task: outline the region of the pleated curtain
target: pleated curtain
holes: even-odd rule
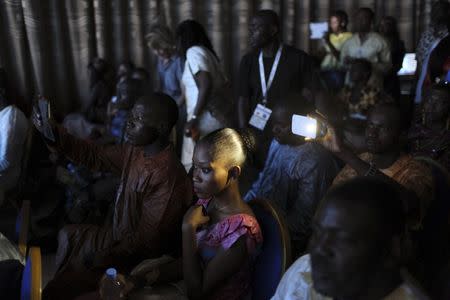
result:
[[[224,67],[232,82],[236,79],[241,56],[248,50],[248,25],[250,18],[256,10],[264,8],[273,9],[279,13],[282,23],[282,34],[284,42],[295,46],[306,51],[314,51],[315,45],[309,39],[309,21],[326,21],[332,10],[343,9],[350,15],[350,30],[352,16],[358,7],[364,6],[373,8],[377,17],[389,15],[398,18],[401,37],[406,43],[407,47],[411,52],[416,44],[420,33],[429,21],[427,18],[432,0],[245,0],[0,0],[0,66],[5,68],[8,74],[8,81],[14,95],[12,100],[24,109],[28,107],[32,96],[37,93],[47,96],[56,110],[62,115],[77,109],[87,103],[88,87],[87,64],[93,57],[98,56],[106,59],[114,68],[125,59],[149,70],[154,80],[155,76],[155,58],[146,46],[145,37],[151,25],[157,22],[167,23],[173,30],[180,21],[191,18],[198,20],[205,26]]]

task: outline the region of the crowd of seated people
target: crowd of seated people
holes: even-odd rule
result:
[[[252,202],[266,202],[280,219],[279,225],[290,246],[286,271],[273,291],[272,299],[446,299],[449,288],[450,253],[440,256],[441,263],[427,268],[426,248],[450,249],[450,236],[445,236],[437,243],[424,244],[426,232],[450,232],[450,204],[438,215],[437,228],[430,228],[431,210],[443,199],[449,200],[450,142],[450,102],[448,33],[450,11],[448,2],[440,0],[433,4],[432,13],[438,16],[424,33],[434,38],[421,37],[417,83],[418,95],[402,96],[398,74],[405,51],[394,17],[381,17],[375,33],[375,13],[369,8],[360,8],[350,20],[344,11],[335,11],[329,17],[329,31],[323,39],[322,63],[318,65],[314,56],[283,42],[279,17],[273,10],[258,10],[249,22],[249,52],[241,58],[237,83],[229,82],[205,28],[195,20],[184,20],[173,30],[163,23],[151,26],[146,38],[148,48],[156,58],[155,73],[124,60],[114,73],[106,59],[94,58],[88,67],[90,95],[86,107],[65,117],[64,122],[48,121],[35,106],[31,118],[36,134],[40,134],[56,167],[55,177],[66,192],[66,199],[59,199],[65,208],[63,222],[58,223],[59,234],[53,237],[56,246],[56,275],[43,289],[43,299],[103,299],[105,270],[114,267],[123,286],[121,297],[131,299],[252,299],[253,273],[266,241],[261,221],[252,209]],[[0,206],[7,198],[19,179],[29,120],[7,97],[5,71],[0,71],[0,145]],[[313,139],[293,132],[293,121],[300,114],[318,122]],[[414,112],[405,111],[401,101],[415,102]],[[150,89],[150,74],[157,74],[155,87]],[[235,83],[238,94],[235,100],[230,85]],[[54,137],[49,138],[47,124]]]

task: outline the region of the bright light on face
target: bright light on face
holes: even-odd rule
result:
[[[297,115],[294,114],[292,118],[292,131],[294,134],[302,136],[306,138],[310,138],[312,139],[316,138],[317,132],[317,122],[318,121],[313,118],[305,116]]]
[[[311,123],[307,125],[306,128],[307,132],[311,133],[312,135],[315,134],[316,134],[317,128],[317,124],[315,123]]]

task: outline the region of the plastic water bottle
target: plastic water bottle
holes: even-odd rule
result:
[[[106,300],[117,300],[124,299],[122,296],[122,291],[124,287],[124,284],[118,278],[116,269],[112,268],[108,268],[110,269],[107,269],[103,280],[101,281],[100,292],[101,299]]]

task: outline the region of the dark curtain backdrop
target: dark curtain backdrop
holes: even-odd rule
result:
[[[91,58],[97,56],[105,58],[115,67],[123,60],[132,60],[136,65],[146,67],[154,77],[154,58],[145,43],[145,36],[152,24],[156,22],[164,22],[173,28],[181,21],[188,18],[194,18],[204,24],[222,61],[224,67],[231,79],[235,78],[241,56],[248,50],[248,23],[252,13],[261,8],[272,8],[281,15],[284,42],[308,51],[315,47],[309,40],[309,21],[326,21],[330,12],[336,9],[344,9],[351,16],[359,6],[365,6],[373,8],[378,18],[387,15],[397,17],[399,24],[401,37],[406,43],[408,49],[412,51],[420,33],[428,22],[427,18],[431,0],[246,0],[68,0],[0,0],[0,65],[8,71],[8,81],[14,92],[12,99],[25,110],[32,96],[39,92],[49,98],[55,110],[63,114],[67,113],[85,104],[88,95],[87,64]]]

